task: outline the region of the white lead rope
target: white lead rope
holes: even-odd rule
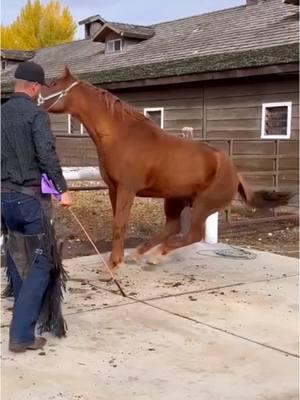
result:
[[[123,297],[127,297],[124,291],[115,277],[112,272],[110,268],[106,262],[104,258],[100,252],[92,239],[78,218],[72,210],[70,207],[69,210],[73,217],[79,225],[87,237],[89,241],[101,259],[109,273],[112,279],[120,291]]]

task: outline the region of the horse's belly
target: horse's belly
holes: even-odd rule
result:
[[[150,190],[144,190],[137,192],[137,196],[140,197],[144,197],[159,198],[163,198],[164,196],[163,197],[162,193],[157,192]]]
[[[173,185],[171,186],[163,186],[165,187],[155,186],[147,188],[146,188],[137,192],[137,196],[142,197],[165,198],[185,197],[186,198],[192,197],[200,189],[198,186],[194,185],[189,186],[185,185],[179,186],[181,185]]]

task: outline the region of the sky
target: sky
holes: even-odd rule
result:
[[[60,0],[60,3],[69,7],[71,13],[76,22],[95,14],[99,14],[105,19],[109,21],[121,22],[145,25],[196,15],[212,11],[219,10],[245,4],[247,0]],[[6,25],[12,22],[17,16],[22,8],[27,2],[27,0],[1,0],[1,23]],[[83,39],[83,26],[78,27],[76,34],[76,39]],[[47,0],[42,0],[43,3],[47,3]]]

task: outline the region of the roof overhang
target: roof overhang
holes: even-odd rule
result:
[[[276,74],[290,72],[298,73],[299,69],[299,46],[297,42],[292,44],[232,53],[218,54],[214,54],[206,56],[189,58],[141,65],[134,65],[115,69],[96,71],[84,74],[84,79],[88,79],[93,84],[109,85],[109,87],[135,87],[140,85],[145,86],[156,84],[173,83],[183,81],[190,81],[218,79],[236,78],[246,76],[253,76],[262,74]]]
[[[115,28],[108,23],[105,23],[99,30],[95,32],[91,39],[95,42],[105,42],[105,38],[107,34],[111,32],[117,34],[117,35],[121,35],[121,31]]]
[[[288,64],[284,64],[268,66],[230,70],[215,72],[206,72],[198,74],[175,76],[147,79],[138,79],[130,81],[110,82],[104,83],[90,77],[86,74],[79,75],[80,79],[89,79],[89,82],[95,85],[100,85],[104,88],[110,90],[118,90],[169,85],[175,85],[187,83],[205,82],[212,81],[233,79],[238,79],[256,77],[272,76],[277,77],[281,76],[284,77],[289,76],[297,78],[299,77],[299,63],[292,63]],[[7,88],[1,92],[1,97],[6,98],[10,96],[12,89]]]
[[[299,77],[299,63],[292,63],[290,64],[285,64],[254,68],[247,68],[215,72],[206,72],[198,74],[187,75],[166,77],[165,78],[143,79],[139,80],[108,83],[100,84],[104,88],[113,90],[122,89],[135,88],[139,87],[158,86],[186,83],[190,83],[210,81],[234,79],[255,77],[262,76],[292,76]],[[98,82],[90,82],[94,84]]]
[[[106,35],[109,33],[114,33],[119,36],[122,37],[133,38],[142,40],[147,39],[153,36],[155,32],[149,29],[149,33],[140,32],[132,30],[120,29],[119,29],[111,23],[105,23],[99,30],[95,32],[91,39],[95,42],[105,42]]]
[[[1,49],[1,58],[3,59],[15,61],[26,61],[31,59],[34,57],[35,53],[34,51],[27,51],[15,50],[5,49]]]

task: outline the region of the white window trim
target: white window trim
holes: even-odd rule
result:
[[[163,129],[164,129],[164,108],[162,107],[147,107],[149,108],[144,108],[144,116],[147,116],[147,112],[156,111],[160,111],[161,113],[161,124],[160,128]]]
[[[80,123],[80,133],[81,135],[84,134],[84,127],[82,123]]]
[[[118,53],[122,51],[123,49],[123,43],[122,39],[121,39],[117,38],[119,39],[115,39],[107,40],[106,43],[106,52],[111,53],[116,53],[114,52]],[[116,42],[119,41],[120,43],[120,50],[115,50],[115,42]],[[113,50],[108,50],[108,43],[113,43]]]
[[[68,134],[73,134],[73,132],[71,132],[71,118],[72,118],[71,114],[68,114]],[[82,123],[80,123],[80,134],[82,134],[83,136],[84,132],[84,127]]]
[[[72,134],[71,129],[71,116],[72,115],[68,114],[68,134]]]
[[[261,138],[264,139],[290,139],[291,135],[291,130],[292,102],[274,102],[272,103],[263,103],[262,106],[262,112],[261,133]],[[285,135],[269,135],[265,133],[265,124],[266,110],[267,108],[278,107],[282,107],[284,106],[288,107],[287,108],[287,134]]]

